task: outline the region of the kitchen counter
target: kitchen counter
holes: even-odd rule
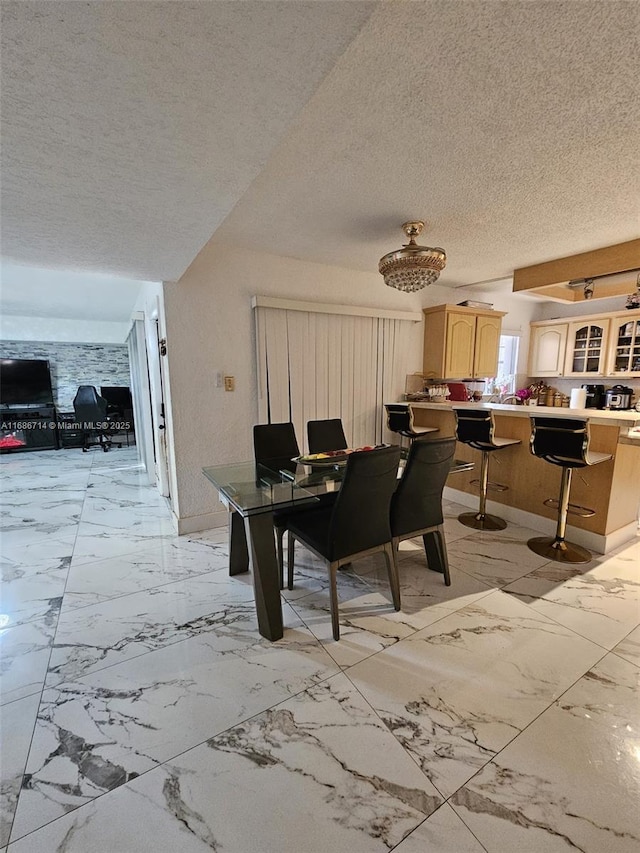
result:
[[[439,431],[434,437],[455,436],[455,410],[472,409],[488,409],[493,410],[496,436],[518,439],[520,444],[490,456],[490,479],[508,486],[505,492],[489,491],[490,511],[508,520],[550,534],[555,530],[556,510],[542,504],[545,499],[558,497],[560,485],[560,468],[534,456],[530,451],[531,417],[538,415],[563,419],[572,418],[587,420],[589,424],[591,449],[612,455],[612,460],[576,470],[571,489],[571,503],[592,508],[596,514],[588,518],[570,514],[568,538],[598,553],[605,553],[636,535],[640,502],[640,441],[629,436],[630,428],[640,424],[640,413],[633,411],[619,411],[474,402],[439,402],[411,402],[415,425],[436,427]],[[478,486],[470,482],[478,476],[477,472],[451,475],[447,483],[449,498],[475,508],[478,504]],[[458,442],[455,455],[462,460],[474,462],[479,468],[480,452]]]
[[[441,403],[425,402],[411,402],[413,409],[431,409],[436,410],[447,409],[491,409],[497,414],[507,414],[522,417],[531,417],[535,415],[564,418],[573,418],[587,420],[592,424],[617,425],[628,427],[640,424],[640,413],[633,410],[623,410],[574,409],[562,407],[534,406],[480,402],[458,402],[446,401]]]

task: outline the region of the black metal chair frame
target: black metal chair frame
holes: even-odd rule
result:
[[[564,419],[549,417],[532,417],[532,431],[530,439],[530,449],[532,454],[550,463],[562,467],[562,472],[558,499],[545,499],[544,504],[558,509],[556,532],[554,537],[534,537],[526,543],[530,549],[539,555],[558,562],[573,563],[584,563],[592,560],[592,555],[586,548],[566,541],[567,514],[575,514],[585,518],[594,515],[595,511],[586,507],[570,504],[569,500],[573,468],[585,467],[607,461],[612,458],[611,454],[593,452],[589,450],[590,439],[588,422],[577,419]]]
[[[337,588],[337,573],[340,568],[351,562],[376,553],[384,553],[395,611],[401,609],[400,590],[395,553],[392,543],[390,523],[390,502],[395,487],[400,456],[400,447],[388,447],[379,450],[356,452],[349,456],[342,485],[333,507],[308,513],[291,523],[288,538],[288,581],[291,589],[293,582],[295,541],[299,541],[308,550],[325,563],[328,567],[332,630],[334,639],[339,640],[340,636]],[[358,505],[364,524],[364,530],[358,530],[361,545],[367,535],[374,544],[349,553],[341,553],[339,546],[352,519],[351,508],[354,503]],[[305,521],[307,529],[316,522],[325,537],[326,547],[321,550],[310,543],[305,536]],[[367,481],[376,478],[382,487],[380,497]],[[381,465],[385,468],[381,473],[376,471]],[[348,550],[343,542],[342,549]]]

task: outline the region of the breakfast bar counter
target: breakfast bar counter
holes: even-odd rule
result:
[[[491,409],[494,413],[496,436],[519,439],[521,443],[491,458],[490,479],[508,486],[507,492],[490,491],[489,496],[499,514],[508,520],[550,533],[554,528],[558,511],[543,504],[544,499],[559,497],[560,471],[530,454],[531,416],[584,419],[589,422],[591,450],[613,455],[610,461],[578,470],[572,484],[571,503],[593,508],[596,515],[586,518],[575,515],[568,516],[573,540],[599,553],[606,553],[636,535],[640,502],[640,440],[629,435],[630,428],[640,425],[640,413],[633,411],[614,411],[555,407],[455,402],[411,402],[415,425],[438,427],[438,437],[455,435],[455,409]],[[456,489],[448,489],[449,496],[471,506],[477,506],[478,487],[470,483],[478,474],[462,472],[448,482]],[[480,453],[459,442],[455,457],[478,463]]]

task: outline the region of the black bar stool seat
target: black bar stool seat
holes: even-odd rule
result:
[[[438,432],[440,430],[436,427],[422,427],[414,425],[414,416],[412,407],[406,403],[399,403],[397,404],[385,404],[387,416],[387,427],[389,431],[397,433],[402,437],[408,438],[410,443],[415,439],[430,433]]]
[[[526,543],[531,551],[550,560],[567,563],[581,563],[590,562],[592,555],[588,550],[565,539],[567,515],[572,514],[588,517],[595,514],[595,510],[570,504],[569,499],[572,473],[573,469],[586,467],[610,460],[612,454],[590,451],[589,446],[590,437],[587,421],[572,418],[532,417],[532,430],[530,442],[530,450],[535,456],[562,468],[559,500],[548,499],[544,501],[544,505],[558,507],[558,517],[555,537],[534,537]]]
[[[497,437],[493,434],[495,428],[492,409],[456,409],[456,439],[482,452],[480,481],[474,481],[480,484],[480,504],[478,513],[468,512],[459,515],[458,520],[466,526],[481,530],[504,530],[507,525],[504,519],[486,512],[487,491],[490,487],[503,492],[509,487],[495,483],[490,483],[488,478],[489,454],[521,443],[519,439]]]

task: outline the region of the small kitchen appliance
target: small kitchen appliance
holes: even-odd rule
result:
[[[603,384],[583,384],[582,388],[586,389],[587,395],[586,404],[586,408],[602,409],[605,404],[605,389]]]
[[[605,408],[613,410],[626,410],[631,408],[631,401],[633,393],[631,388],[620,385],[616,385],[606,392],[605,397]]]

